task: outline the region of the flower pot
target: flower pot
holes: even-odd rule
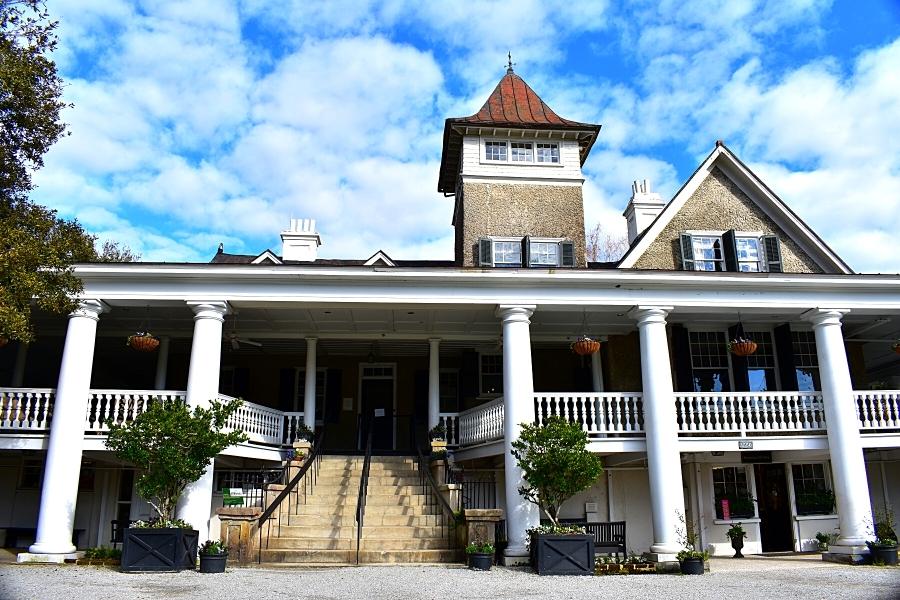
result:
[[[869,547],[873,563],[875,562],[893,566],[898,564],[898,546],[877,546],[873,545]]]
[[[704,562],[703,558],[688,558],[680,561],[680,570],[683,575],[703,575],[705,571]]]
[[[199,535],[199,531],[177,528],[137,528],[131,527],[123,530],[123,544],[121,562],[121,570],[125,572],[158,571],[177,571],[195,568]]]
[[[491,569],[493,561],[493,554],[489,553],[470,553],[467,555],[468,561],[468,567],[473,570],[487,571]]]
[[[735,552],[734,556],[731,558],[744,558],[744,556],[741,552],[741,550],[744,546],[744,541],[743,536],[734,536],[730,538],[731,540],[731,545]]]
[[[577,340],[571,344],[572,351],[579,355],[584,356],[593,354],[599,351],[601,345],[598,341],[585,337],[584,337]]]
[[[160,343],[159,339],[149,334],[136,334],[128,337],[128,346],[135,350],[142,352],[152,352],[156,350]]]
[[[200,573],[221,573],[225,572],[227,558],[227,554],[212,555],[200,555]]]
[[[754,354],[758,347],[757,343],[749,340],[746,341],[732,342],[731,347],[731,352],[737,356],[748,356]]]
[[[594,571],[594,537],[590,535],[571,535],[539,534],[531,537],[532,566],[539,575],[592,575]]]
[[[817,545],[819,551],[822,552],[827,552],[828,550],[828,543],[822,542],[818,542]]]

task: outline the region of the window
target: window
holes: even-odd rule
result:
[[[537,143],[537,162],[542,163],[560,163],[559,148],[557,143]]]
[[[43,460],[25,459],[22,464],[19,483],[19,489],[28,490],[37,490],[41,488],[43,472]]]
[[[507,147],[506,142],[486,141],[485,144],[485,156],[486,160],[497,161],[507,161]]]
[[[724,518],[723,501],[727,501],[731,519],[740,518],[752,518],[755,514],[753,502],[749,489],[746,469],[742,467],[718,467],[712,469],[716,516],[719,520]]]
[[[498,395],[503,393],[503,374],[502,355],[488,354],[480,354],[480,394],[485,395],[487,394]]]
[[[745,332],[744,337],[752,340],[757,343],[757,351],[747,357],[747,364],[749,383],[749,390],[758,392],[773,391],[777,389],[775,374],[775,359],[772,338],[770,332]]]
[[[798,391],[805,392],[821,390],[818,360],[814,333],[810,331],[791,331],[795,368],[798,387]]]
[[[822,514],[832,514],[834,507],[834,495],[827,485],[824,465],[819,463],[799,464],[792,465],[792,475],[796,502],[797,514],[801,515]]]
[[[531,143],[513,142],[511,144],[511,160],[514,162],[533,162],[534,159],[533,154],[533,146]]]
[[[707,332],[690,331],[689,338],[691,357],[693,385],[695,392],[715,392],[730,391],[730,384],[727,349],[725,334],[719,331]]]
[[[493,241],[494,266],[505,267],[518,267],[522,266],[522,243],[519,241]]]
[[[531,266],[558,266],[560,263],[560,244],[557,242],[531,241],[529,248],[529,257]]]
[[[754,234],[729,230],[723,232],[707,231],[681,234],[680,244],[683,270],[745,272],[783,272],[779,240],[777,236]]]

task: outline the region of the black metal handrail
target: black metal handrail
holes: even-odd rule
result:
[[[436,500],[436,504],[441,507],[442,516],[441,523],[442,538],[446,532],[448,537],[452,529],[456,524],[457,515],[452,508],[449,503],[440,492],[431,472],[429,463],[430,453],[430,447],[428,457],[425,456],[418,435],[416,435],[416,443],[414,443],[418,459],[420,479],[424,495],[426,490],[430,491],[430,497]]]
[[[295,476],[286,484],[284,488],[275,499],[263,512],[259,518],[257,525],[259,538],[258,549],[258,563],[261,563],[262,539],[263,526],[267,526],[267,548],[271,530],[271,518],[275,511],[279,510],[278,531],[280,535],[281,519],[284,502],[287,498],[287,510],[290,515],[292,510],[291,505],[294,494],[292,493],[301,481],[304,483],[304,495],[315,485],[321,461],[321,452],[324,446],[325,433],[323,428],[317,433],[308,458]],[[309,471],[313,471],[309,478],[304,478]],[[285,467],[285,473],[288,473],[289,463]]]
[[[362,531],[364,524],[365,511],[369,473],[372,453],[373,434],[372,417],[369,417],[366,423],[367,428],[365,454],[361,476],[357,502],[356,519],[357,538],[356,541],[356,564],[358,565],[359,561]]]

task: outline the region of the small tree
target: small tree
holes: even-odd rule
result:
[[[176,504],[186,486],[200,478],[215,456],[228,447],[245,441],[248,437],[241,431],[221,432],[228,418],[243,402],[237,398],[224,403],[212,401],[209,408],[195,407],[192,412],[183,402],[152,400],[146,411],[130,422],[121,425],[111,424],[106,444],[118,457],[131,463],[140,470],[136,483],[137,492],[150,503],[164,524],[173,520]]]
[[[558,417],[551,417],[542,425],[522,424],[519,439],[513,442],[512,454],[517,460],[526,482],[518,491],[525,499],[537,505],[547,515],[554,527],[558,525],[558,514],[562,503],[573,495],[591,486],[599,477],[602,472],[601,460],[586,449],[587,435],[578,424],[568,422]]]

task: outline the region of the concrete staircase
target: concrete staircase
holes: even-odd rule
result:
[[[441,526],[445,518],[429,494],[424,494],[415,459],[408,457],[373,457],[371,459],[364,524],[359,555],[360,563],[422,563],[453,562],[462,558],[455,546],[453,531]],[[323,456],[317,480],[311,491],[292,514],[281,515],[281,528],[272,528],[267,548],[262,549],[262,561],[266,563],[325,565],[356,564],[356,530],[355,521],[358,493],[364,458],[351,456]]]

